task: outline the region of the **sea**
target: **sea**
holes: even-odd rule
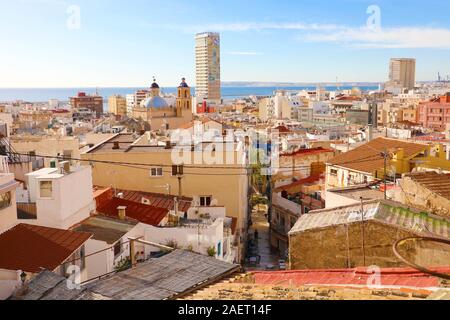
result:
[[[97,93],[105,98],[105,103],[104,107],[107,111],[107,101],[108,97],[116,94],[124,96],[146,88],[129,87],[131,88],[119,87],[113,88],[108,88],[0,88],[0,102],[24,101],[27,102],[47,102],[52,99],[56,99],[63,103],[68,101],[70,97],[77,95],[78,92],[85,92],[88,94],[93,94]],[[222,94],[222,98],[226,100],[231,100],[251,96],[270,96],[277,90],[290,90],[294,91],[309,90],[314,90],[316,86],[280,87],[271,86],[269,87],[251,87],[247,86],[235,87],[226,86],[221,88]],[[323,87],[328,91],[344,90],[351,89],[351,86],[336,87],[336,86]],[[168,94],[176,94],[178,88],[174,87],[162,88],[162,92]],[[377,90],[379,86],[358,86],[363,91],[368,91]],[[195,93],[195,88],[192,88],[192,92]]]

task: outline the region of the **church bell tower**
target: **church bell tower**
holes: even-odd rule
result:
[[[182,116],[188,113],[192,113],[192,100],[190,88],[187,84],[185,78],[182,78],[182,82],[178,88],[178,93],[176,101],[177,115],[177,117],[184,117]]]

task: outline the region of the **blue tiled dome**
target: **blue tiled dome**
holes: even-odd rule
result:
[[[149,108],[155,108],[157,109],[168,108],[169,105],[168,104],[166,100],[158,96],[154,96],[156,97],[149,98],[144,101],[144,107]]]

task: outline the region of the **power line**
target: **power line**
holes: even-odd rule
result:
[[[63,156],[52,156],[36,154],[33,154],[32,157],[51,159],[66,160],[94,163],[108,164],[124,166],[140,169],[144,169],[141,167],[151,167],[149,168],[158,167],[168,167],[172,168],[172,164],[141,163],[131,162],[101,160],[91,159],[83,159],[71,157]],[[235,170],[239,170],[254,169],[250,166],[243,167],[221,166],[215,166],[193,165],[183,165],[185,169],[216,169]],[[310,168],[310,166],[304,165],[296,166],[276,167],[277,170],[284,169],[291,170],[299,168]],[[5,152],[7,153],[17,155],[30,157],[30,154],[26,154],[14,152]],[[190,174],[196,174],[195,172]]]

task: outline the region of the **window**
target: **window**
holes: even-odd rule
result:
[[[51,198],[52,196],[52,182],[50,181],[40,181],[40,197],[43,198]]]
[[[338,172],[339,171],[335,169],[331,169],[330,171],[330,175],[335,176],[337,176]]]
[[[201,196],[200,199],[200,206],[209,206],[211,205],[212,197],[213,196]]]
[[[63,159],[66,160],[71,160],[72,156],[72,151],[70,150],[64,150],[63,153]]]
[[[158,168],[154,167],[156,168],[151,168],[150,172],[150,176],[153,177],[162,177],[163,175],[163,168],[159,167]]]
[[[4,209],[10,206],[11,206],[11,192],[6,192],[8,193],[1,194],[0,197],[0,210]]]
[[[120,239],[114,246],[114,255],[116,259],[117,257],[118,256],[122,253],[122,243]]]

